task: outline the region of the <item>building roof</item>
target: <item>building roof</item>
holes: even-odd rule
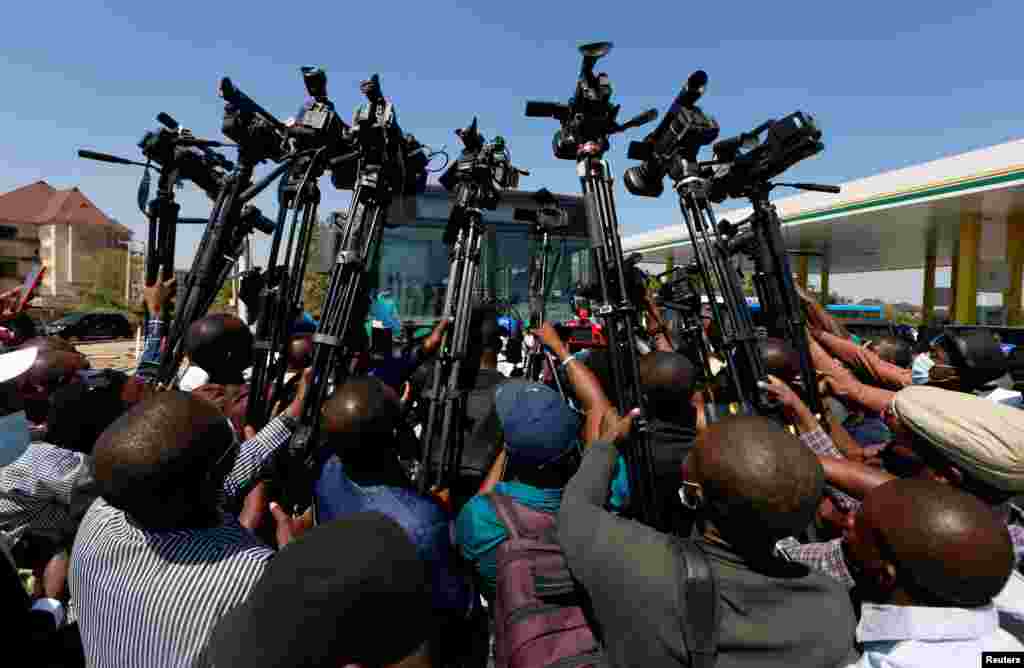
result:
[[[833,274],[923,267],[927,242],[934,241],[938,266],[951,264],[960,221],[967,215],[1004,225],[1007,220],[1024,214],[1024,140],[1017,140],[844,183],[839,195],[812,192],[780,198],[774,202],[783,224],[783,237],[789,249],[813,256],[828,253]],[[672,225],[622,239],[624,252],[642,252],[645,261],[662,263],[668,255],[678,264],[686,262],[693,252],[681,218]],[[723,211],[722,215],[735,223],[752,213],[750,206]]]
[[[0,195],[0,221],[21,224],[54,224],[59,223],[113,226],[130,236],[132,230],[110,218],[76,187],[64,190],[57,190],[44,181],[39,181]]]

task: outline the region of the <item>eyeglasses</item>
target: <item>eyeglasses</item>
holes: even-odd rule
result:
[[[678,492],[679,499],[683,506],[693,511],[699,510],[704,504],[703,490],[702,485],[688,481],[688,463],[684,461],[681,468],[682,478],[682,482]]]

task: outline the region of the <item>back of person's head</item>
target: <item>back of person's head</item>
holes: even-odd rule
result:
[[[95,475],[101,495],[112,505],[124,511],[145,527],[156,529],[174,528],[201,511],[215,509],[217,494],[234,460],[228,454],[234,440],[229,426],[220,412],[210,403],[182,392],[172,391],[161,393],[132,407],[103,432],[94,449]]]
[[[125,412],[127,405],[122,396],[122,391],[128,379],[124,373],[106,369],[87,382],[74,383],[60,388],[51,396],[47,421],[46,442],[65,449],[88,454],[92,452],[98,438],[113,422]]]
[[[911,344],[905,339],[897,336],[887,335],[879,337],[873,341],[871,348],[882,360],[903,368],[910,368],[913,358],[913,354]]]
[[[245,323],[238,318],[227,314],[213,314],[198,320],[191,325],[185,337],[185,351],[192,363],[206,371],[210,376],[211,382],[229,382],[237,380],[241,373],[252,364],[253,352],[253,335]]]
[[[847,536],[849,558],[855,563],[865,599],[880,603],[888,602],[896,590],[901,590],[917,605],[929,606],[972,607],[987,605],[1003,588],[1014,566],[1014,551],[1007,527],[990,508],[973,496],[945,485],[923,480],[894,480],[873,489],[866,495],[861,511],[852,521]]]
[[[502,347],[501,337],[503,330],[499,324],[497,308],[491,304],[483,304],[474,308],[472,312],[469,334],[469,347],[482,353],[498,353]]]
[[[678,353],[657,351],[641,356],[639,360],[639,368],[643,390],[647,396],[649,417],[674,422],[692,422],[691,416],[690,399],[693,392],[696,375],[694,367],[684,355]]]
[[[400,413],[400,405],[395,391],[378,378],[366,376],[350,379],[334,391],[322,407],[322,424],[330,446],[337,452],[354,454],[369,449],[378,450],[393,447],[393,435]]]
[[[288,346],[288,369],[296,371],[305,369],[312,365],[313,357],[313,343],[311,334],[299,334],[291,337]]]
[[[824,472],[815,455],[794,436],[769,419],[758,416],[732,416],[713,424],[699,436],[688,462],[688,474],[691,480],[702,485],[706,519],[711,520],[726,540],[739,551],[761,557],[769,555],[775,543],[785,537],[800,534],[813,520],[824,485]]]
[[[44,422],[47,417],[50,396],[61,387],[77,381],[77,373],[89,369],[91,365],[86,357],[80,353],[60,350],[49,350],[38,354],[31,368],[17,380],[25,403],[25,409],[30,420],[34,422]]]
[[[800,358],[796,348],[786,341],[778,338],[768,338],[759,341],[758,345],[767,373],[775,376],[788,383],[799,380],[801,376]]]
[[[564,485],[567,479],[565,467],[558,465],[566,462],[578,443],[579,420],[559,394],[547,386],[537,383],[515,380],[502,383],[495,392],[495,407],[502,431],[510,468],[522,482],[540,487],[556,488]]]
[[[352,514],[311,530],[278,553],[245,602],[223,618],[211,635],[210,647],[214,667],[243,666],[282,668],[296,666],[357,666],[369,668],[409,667],[426,668],[432,665],[429,654],[430,641],[436,631],[431,606],[429,574],[404,530],[390,518],[376,512]]]

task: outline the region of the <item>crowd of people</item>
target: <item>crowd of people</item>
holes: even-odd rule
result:
[[[497,370],[503,335],[494,307],[475,308],[463,382],[467,393],[463,451],[450,488],[420,495],[413,479],[423,467],[417,436],[425,419],[426,387],[448,320],[421,342],[391,357],[365,354],[323,405],[310,510],[296,517],[279,505],[281,467],[311,379],[312,335],[300,320],[286,345],[287,380],[266,426],[245,424],[254,339],[245,322],[215,314],[194,323],[185,338],[190,371],[174,391],[154,385],[167,323],[151,317],[135,374],[92,370],[86,357],[60,338],[34,338],[0,357],[0,593],[7,636],[31,665],[116,667],[243,666],[542,668],[549,666],[976,666],[983,652],[1024,651],[1024,517],[1014,498],[1024,492],[1024,410],[1004,403],[1024,368],[988,334],[923,328],[916,343],[895,337],[859,342],[805,294],[810,353],[823,399],[820,413],[810,409],[797,350],[786,340],[762,339],[759,350],[770,375],[756,388],[776,400],[781,413],[764,417],[739,410],[725,372],[705,379],[651,306],[645,320],[651,345],[638,364],[646,405],[620,413],[607,349],[572,353],[549,322],[534,331],[553,361],[541,383],[507,377]],[[659,531],[631,518],[625,457],[641,414],[653,447],[655,497],[671,530]],[[145,287],[146,311],[159,315],[175,290],[174,280]],[[727,361],[710,327],[706,332],[717,370]]]

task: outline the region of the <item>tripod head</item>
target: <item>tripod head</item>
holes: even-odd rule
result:
[[[567,212],[559,206],[558,200],[547,189],[543,188],[536,192],[533,198],[538,205],[537,209],[515,208],[513,216],[514,220],[531,223],[531,233],[538,234],[563,232],[569,228],[569,221]]]
[[[662,179],[667,173],[675,182],[694,173],[697,168],[697,155],[700,148],[713,142],[719,134],[719,127],[716,121],[701,110],[696,103],[703,94],[709,78],[703,70],[697,70],[690,76],[656,129],[641,142],[631,142],[628,153],[630,159],[643,160],[642,164],[629,168],[624,175],[624,183],[630,193],[638,196],[657,197],[663,192]]]
[[[476,117],[467,128],[456,129],[455,133],[463,143],[463,151],[439,179],[442,186],[455,193],[455,200],[445,237],[447,243],[452,239],[467,210],[474,209],[496,210],[502,191],[518,187],[519,177],[530,173],[512,165],[511,156],[504,138],[499,135],[489,144],[479,131]]]
[[[612,104],[611,99],[613,88],[607,73],[602,72],[595,75],[593,69],[598,60],[608,54],[613,46],[611,42],[596,42],[579,46],[583,60],[575,91],[567,104],[538,101],[527,101],[525,113],[527,117],[549,117],[559,121],[562,126],[553,137],[553,152],[557,159],[577,160],[580,155],[600,155],[609,149],[609,136],[647,123],[657,118],[657,110],[651,109],[621,124],[616,121],[621,106]]]
[[[763,198],[774,186],[769,181],[797,163],[822,151],[825,147],[821,140],[822,133],[811,115],[797,111],[779,120],[770,120],[751,131],[717,142],[713,149],[718,165],[709,185],[708,196],[714,202],[719,203],[728,198]],[[819,190],[828,186],[816,187],[802,189]],[[815,184],[792,184],[802,186]],[[759,137],[766,132],[762,141]]]
[[[235,86],[229,77],[222,77],[219,87],[219,94],[225,102],[222,130],[223,134],[236,142],[248,160],[255,164],[268,160],[279,163],[285,159],[288,153],[286,140],[287,136],[285,125]]]

